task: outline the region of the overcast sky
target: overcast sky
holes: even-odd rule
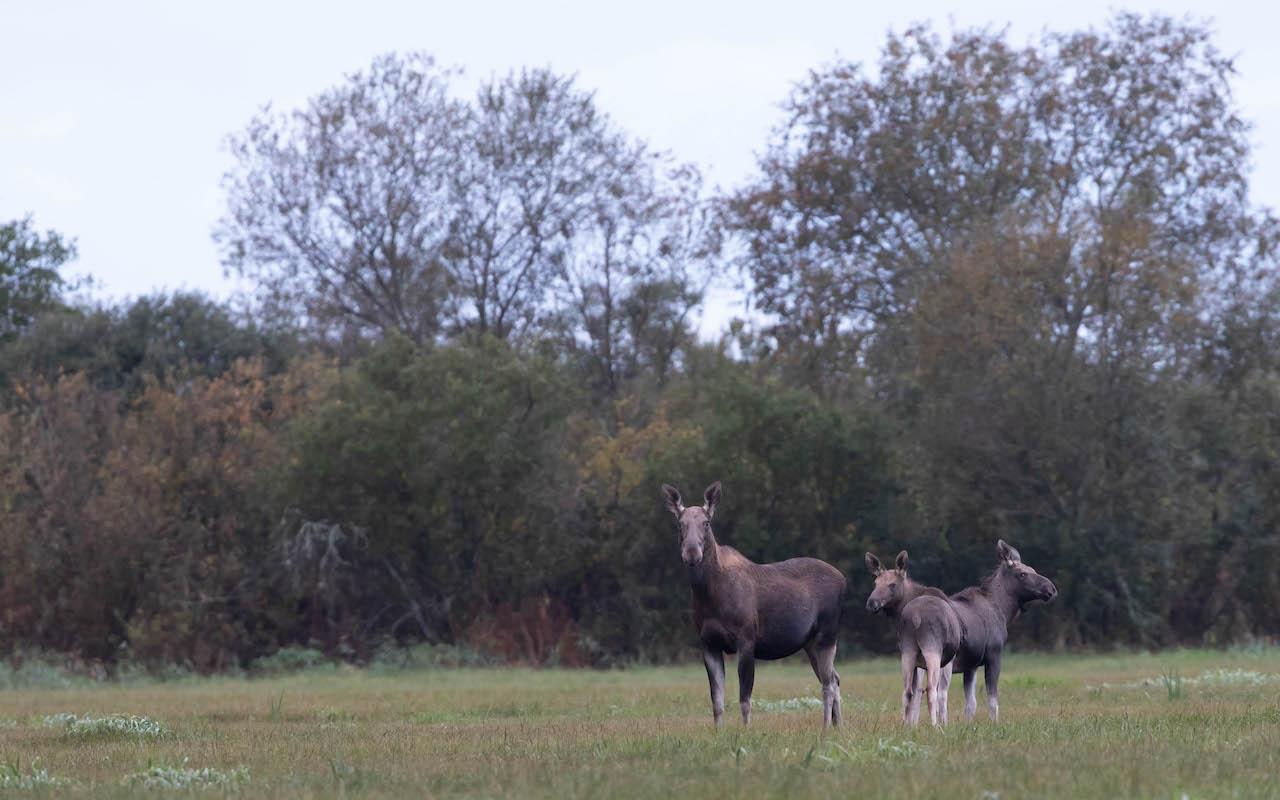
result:
[[[444,64],[464,67],[470,82],[528,64],[573,74],[626,130],[703,168],[711,184],[734,186],[748,176],[771,127],[779,121],[778,103],[808,70],[838,57],[873,63],[888,30],[901,30],[915,20],[932,20],[940,28],[1007,24],[1015,41],[1023,42],[1042,31],[1102,26],[1115,8],[1213,20],[1220,50],[1237,56],[1237,96],[1245,117],[1254,123],[1254,199],[1269,206],[1280,206],[1280,48],[1275,41],[1277,12],[1255,2],[1136,3],[920,2],[659,2],[616,4],[598,2],[311,2],[115,3],[5,0],[0,43],[0,221],[32,213],[38,227],[56,229],[79,240],[80,259],[70,271],[97,279],[96,297],[129,297],[161,289],[196,288],[226,297],[236,284],[224,276],[209,234],[224,205],[219,180],[230,162],[222,142],[267,102],[290,109],[387,51],[426,50]],[[729,313],[721,296],[704,324],[705,331]]]

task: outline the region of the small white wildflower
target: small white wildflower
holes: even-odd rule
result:
[[[928,748],[911,740],[896,741],[891,738],[880,738],[877,742],[876,750],[881,755],[900,758],[909,758],[928,755]]]
[[[778,712],[820,709],[823,705],[823,701],[815,697],[795,697],[787,699],[774,701],[754,701],[753,710],[768,712]]]

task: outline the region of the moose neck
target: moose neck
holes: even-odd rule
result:
[[[712,532],[708,531],[703,545],[703,558],[699,563],[688,567],[691,583],[695,591],[706,593],[710,592],[716,579],[722,571],[718,551],[719,547]]]
[[[1006,623],[1012,622],[1020,613],[1022,605],[1016,595],[1016,581],[1009,581],[1000,569],[999,569],[983,582],[984,592],[1005,618]]]
[[[886,616],[897,617],[902,608],[909,602],[926,593],[929,588],[911,579],[906,577],[901,591],[896,602],[886,605],[883,610]]]

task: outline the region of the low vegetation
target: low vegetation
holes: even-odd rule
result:
[[[904,729],[898,721],[899,680],[896,659],[842,661],[845,726],[823,734],[817,683],[803,658],[762,665],[756,680],[757,712],[749,729],[734,721],[718,733],[711,726],[702,665],[605,671],[494,669],[371,671],[342,666],[263,678],[225,678],[0,692],[0,715],[18,722],[0,730],[0,747],[8,760],[0,772],[0,788],[125,797],[142,790],[235,792],[244,797],[624,797],[740,795],[758,797],[1079,797],[1242,798],[1280,795],[1280,651],[1182,651],[1154,654],[1077,656],[1013,655],[1006,659],[1001,722],[957,723],[960,693],[952,692],[952,723],[946,730]],[[165,737],[71,737],[43,721],[105,717],[156,719],[173,734]],[[1182,674],[1182,696],[1171,700],[1160,676]]]
[[[113,714],[102,716],[85,715],[81,716],[69,713],[62,713],[44,717],[44,726],[60,729],[67,738],[84,740],[101,738],[108,739],[131,739],[152,740],[162,738],[169,733],[163,724],[147,717],[130,714]]]
[[[125,777],[124,783],[129,786],[150,790],[169,790],[182,791],[214,789],[226,792],[241,788],[250,782],[249,769],[242,767],[226,770],[207,767],[197,769],[189,767],[185,759],[180,766],[174,767],[157,764],[150,765],[146,770]]]

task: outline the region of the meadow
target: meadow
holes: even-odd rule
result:
[[[248,797],[672,797],[679,796],[1023,798],[1028,797],[1104,797],[1207,798],[1280,796],[1280,649],[1060,656],[1016,654],[1007,656],[998,725],[987,721],[982,698],[976,723],[957,722],[962,702],[958,679],[949,698],[952,723],[946,730],[904,729],[897,719],[899,681],[895,659],[843,661],[844,727],[823,733],[817,685],[807,665],[796,659],[761,665],[757,673],[755,717],[749,729],[733,718],[720,732],[712,728],[701,666],[643,667],[615,671],[495,669],[366,670],[331,665],[273,678],[195,678],[0,690],[0,794],[131,796],[141,793],[236,793]]]

